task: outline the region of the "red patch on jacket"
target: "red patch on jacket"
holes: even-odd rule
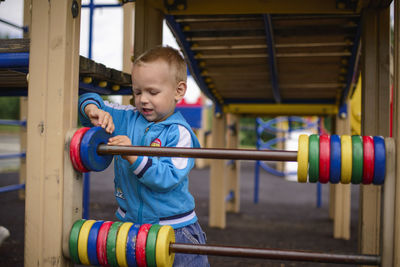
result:
[[[161,143],[160,139],[156,138],[158,139],[153,140],[153,142],[149,145],[152,146],[157,147],[161,147]]]

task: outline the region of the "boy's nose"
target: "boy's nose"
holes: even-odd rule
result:
[[[143,94],[140,99],[140,102],[143,103],[148,103],[148,97]]]

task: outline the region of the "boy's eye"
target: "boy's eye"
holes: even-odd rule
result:
[[[139,91],[134,91],[134,95],[140,95],[142,93]]]
[[[158,91],[150,91],[150,94],[153,95],[159,94],[158,93]]]

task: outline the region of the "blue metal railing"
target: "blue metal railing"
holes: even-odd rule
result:
[[[26,127],[26,120],[21,121],[19,120],[8,120],[0,119],[0,125],[4,125],[17,126],[22,126]]]
[[[257,140],[256,145],[257,149],[261,150],[265,149],[272,150],[274,145],[280,142],[285,142],[287,138],[274,138],[266,142],[262,141],[261,136],[264,131],[274,134],[280,132],[282,133],[308,129],[317,127],[320,124],[308,122],[302,118],[294,116],[291,116],[286,119],[286,118],[279,117],[265,122],[260,118],[256,118],[256,136]],[[262,161],[256,161],[255,164],[254,189],[254,193],[253,202],[258,204],[259,196],[259,185],[260,167],[269,173],[279,177],[283,177],[289,175],[294,175],[298,172],[282,172],[277,170],[270,166],[266,163]],[[317,182],[317,207],[321,207],[321,185]],[[275,126],[278,122],[288,121],[289,125],[288,129],[281,129]],[[293,128],[293,122],[301,123],[301,127],[297,128]]]
[[[0,187],[0,193],[2,193],[25,189],[25,184],[14,184],[16,185],[11,185]],[[4,125],[19,126],[26,127],[26,120],[21,121],[19,120],[5,120],[1,119],[0,121],[0,125]],[[20,152],[22,153],[1,154],[0,155],[0,160],[16,158],[26,158],[26,153],[24,152]]]
[[[28,31],[28,27],[26,26],[20,26],[16,24],[6,20],[2,19],[0,19],[0,23],[1,22],[5,24],[18,29],[23,30],[24,33],[27,33]]]

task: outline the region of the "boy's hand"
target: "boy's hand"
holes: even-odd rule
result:
[[[119,135],[117,136],[111,137],[108,141],[107,145],[124,146],[132,146],[131,141],[128,136],[123,135]],[[137,157],[138,156],[126,155],[121,155],[122,158],[126,160],[131,164],[132,164],[136,161]]]
[[[114,130],[115,128],[112,117],[109,113],[103,110],[99,109],[96,105],[92,104],[88,104],[85,108],[85,112],[86,114],[89,118],[91,122],[94,126],[101,126],[107,132],[111,134]]]

